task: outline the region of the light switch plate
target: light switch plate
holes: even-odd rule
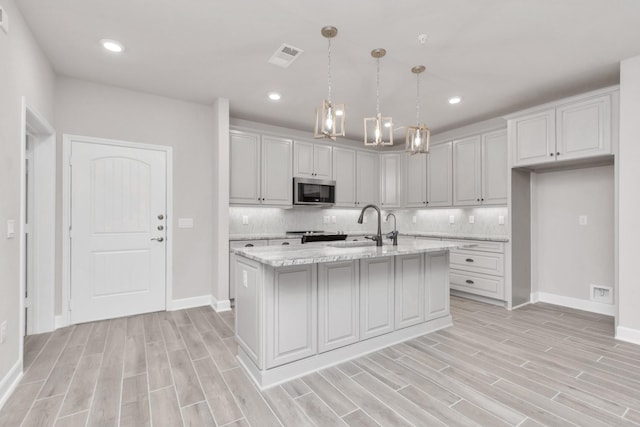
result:
[[[471,216],[468,216],[468,223],[470,224],[474,224],[475,222],[475,217],[473,215],[469,215]]]
[[[413,224],[417,223],[417,216],[413,215],[415,216],[412,216],[412,223],[415,223]]]
[[[580,215],[579,218],[579,225],[585,226],[588,225],[588,217],[585,215]]]
[[[242,225],[248,225],[249,223],[249,216],[245,215],[243,215],[242,218]]]
[[[192,218],[179,218],[178,221],[178,228],[193,228],[194,224],[194,222]]]
[[[11,219],[10,219],[8,220],[7,221],[7,231],[6,233],[7,239],[11,239],[15,237],[15,220]]]
[[[455,219],[454,215],[450,215],[449,218],[449,222],[450,224],[454,224],[455,223]]]
[[[501,225],[505,225],[505,217],[503,215],[499,215],[498,218],[498,224]]]

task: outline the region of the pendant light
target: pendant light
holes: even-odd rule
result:
[[[331,39],[337,35],[338,29],[332,26],[326,26],[321,29],[321,34],[328,39],[328,95],[327,99],[323,100],[322,105],[316,109],[316,116],[314,134],[314,138],[328,138],[335,141],[337,136],[345,136],[345,130],[344,126],[345,120],[345,104],[332,104],[331,97]]]
[[[419,66],[414,66],[410,71],[416,75],[417,85],[416,108],[416,126],[411,126],[407,128],[406,135],[406,146],[405,151],[409,152],[412,154],[425,153],[429,153],[430,131],[424,124],[420,124],[420,74],[425,71],[425,67],[421,65]]]
[[[376,59],[377,72],[376,89],[376,116],[372,117],[364,118],[364,146],[384,146],[393,145],[393,122],[391,117],[382,117],[380,111],[379,91],[380,71],[380,59],[386,55],[386,50],[381,48],[371,50],[371,56]]]

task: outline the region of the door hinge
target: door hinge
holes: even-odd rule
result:
[[[69,237],[71,240],[72,236],[72,229],[73,228],[69,227]]]
[[[73,159],[71,155],[68,160],[69,167],[70,166],[72,166],[72,159]]]
[[[31,299],[28,297],[27,296],[24,300],[24,307],[26,308],[30,308],[31,306]]]

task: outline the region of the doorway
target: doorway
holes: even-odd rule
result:
[[[119,141],[64,135],[64,186],[63,205],[65,209],[63,231],[65,266],[68,275],[63,292],[63,310],[68,318],[68,324],[74,324],[162,310],[166,310],[166,302],[170,299],[171,229],[170,225],[171,187],[170,182],[171,148]]]

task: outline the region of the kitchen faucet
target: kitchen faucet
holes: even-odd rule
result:
[[[376,246],[381,247],[383,244],[381,229],[381,213],[379,207],[373,204],[369,204],[362,208],[362,210],[357,222],[362,225],[365,211],[369,208],[374,208],[377,212],[378,221],[377,228],[377,236],[365,236],[365,238],[373,240],[376,242]]]
[[[394,219],[394,230],[386,235],[387,238],[392,239],[393,243],[393,246],[397,246],[398,231],[397,230],[397,221],[396,217],[393,213],[389,213],[386,218],[386,221],[388,221],[389,217],[393,217]]]

